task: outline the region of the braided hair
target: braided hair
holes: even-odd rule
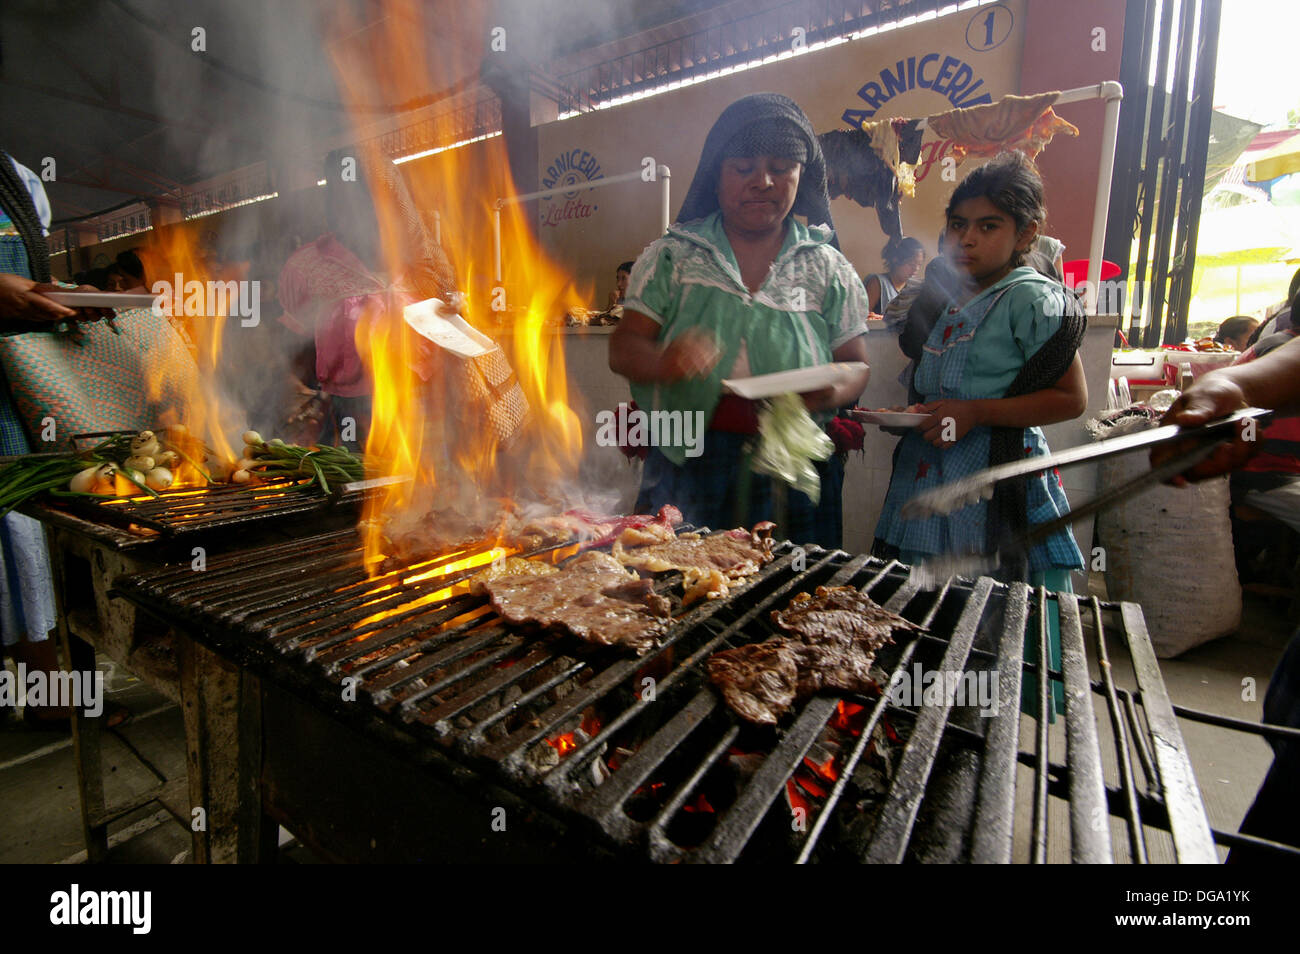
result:
[[[26,249],[32,279],[38,282],[49,282],[51,278],[49,252],[43,226],[26,185],[20,177],[13,161],[7,152],[0,148],[0,205],[17,229]]]

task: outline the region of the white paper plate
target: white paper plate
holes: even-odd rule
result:
[[[886,427],[915,427],[931,416],[923,413],[881,411],[869,411],[855,410],[853,414],[854,418],[861,422],[874,424]]]
[[[859,362],[845,362],[821,365],[739,379],[727,379],[722,381],[723,390],[746,399],[755,400],[790,393],[805,393],[839,385],[867,368],[866,364]]]
[[[135,294],[100,292],[92,293],[70,292],[41,292],[45,297],[65,307],[90,307],[120,309],[133,308],[152,308],[157,296],[150,294]]]
[[[482,356],[494,350],[496,346],[492,339],[478,331],[457,315],[445,309],[444,303],[437,299],[428,299],[404,307],[404,318],[407,324],[417,332],[440,347],[467,358]]]

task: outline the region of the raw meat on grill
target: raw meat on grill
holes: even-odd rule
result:
[[[648,573],[679,571],[683,573],[686,596],[683,601],[684,606],[703,598],[718,598],[726,595],[731,583],[749,577],[771,560],[771,531],[775,524],[763,521],[751,531],[740,529],[703,536],[691,533],[643,546],[635,545],[645,535],[638,531],[625,531],[613,544],[612,555],[623,564]]]
[[[667,629],[670,606],[668,600],[653,593],[652,587],[627,570],[608,553],[588,552],[576,558],[559,573],[544,575],[514,575],[487,581],[484,585],[494,607],[504,620],[518,625],[531,624],[567,632],[585,641],[602,645],[626,646],[640,655],[647,651]]]
[[[628,527],[618,534],[617,543],[623,547],[643,547],[671,541],[676,539],[676,533],[673,527],[663,523],[653,523],[642,527]]]
[[[682,513],[673,505],[664,505],[654,516],[641,514],[618,517],[601,517],[585,511],[575,510],[567,512],[587,521],[592,526],[591,539],[584,542],[584,547],[591,548],[607,546],[624,534],[638,530],[643,530],[655,539],[673,539],[676,527],[682,523]]]
[[[503,541],[507,545],[523,551],[561,544],[576,540],[582,542],[585,549],[608,545],[621,533],[642,528],[655,539],[673,538],[674,528],[681,523],[682,517],[678,509],[667,504],[654,515],[641,514],[614,517],[576,509],[559,514],[540,517],[507,528]]]
[[[803,699],[824,689],[860,693],[872,692],[879,688],[870,673],[877,649],[892,641],[891,633],[896,629],[914,631],[920,627],[885,609],[853,587],[818,587],[815,596],[800,592],[786,610],[772,612],[773,622],[791,635],[723,651],[711,657],[708,664],[709,679],[720,688],[727,703],[741,717],[761,724],[775,724],[796,699]],[[784,691],[793,678],[793,691]]]

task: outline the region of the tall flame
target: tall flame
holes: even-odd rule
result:
[[[359,145],[357,149],[378,220],[379,240],[390,289],[386,306],[357,326],[358,349],[374,380],[373,418],[365,449],[379,476],[412,476],[413,481],[389,485],[368,501],[364,518],[367,563],[373,570],[385,555],[384,520],[398,513],[419,521],[439,511],[488,510],[502,498],[555,499],[559,485],[575,478],[582,445],[581,428],[569,396],[561,338],[555,333],[567,308],[589,298],[577,294],[567,273],[544,256],[527,220],[527,206],[509,201],[500,208],[501,281],[494,275],[493,214],[497,200],[515,195],[504,138],[499,136],[388,167],[393,157],[381,153],[364,126],[376,103],[408,103],[425,89],[449,89],[465,76],[478,76],[479,49],[487,33],[483,10],[467,4],[456,27],[465,38],[463,62],[431,62],[421,38],[448,27],[427,19],[428,6],[412,0],[387,0],[378,19],[366,24],[352,22],[344,7],[330,52]],[[454,289],[465,294],[461,314],[475,329],[494,338],[514,377],[499,381],[500,359],[466,359],[436,347],[414,332],[403,320],[402,306],[429,297],[445,298]],[[426,238],[440,228],[442,243],[413,248],[413,210],[399,198],[402,189],[408,192]],[[455,137],[449,107],[430,117],[436,139],[449,144]],[[455,289],[427,280],[449,272]],[[382,180],[395,171],[401,182],[397,193]],[[464,105],[449,94],[446,107]]]
[[[177,224],[156,229],[151,242],[140,251],[146,274],[163,303],[165,312],[190,349],[198,370],[192,392],[182,395],[169,395],[156,426],[184,426],[192,436],[205,442],[216,455],[228,461],[239,457],[230,438],[247,427],[241,412],[222,395],[219,371],[231,298],[224,294],[208,294],[212,282],[238,282],[246,277],[238,266],[226,266],[219,272],[207,260],[197,228],[189,224]],[[176,486],[204,482],[192,468],[187,467],[178,472]],[[156,387],[153,377],[145,375],[146,387]],[[150,394],[155,401],[162,395]]]

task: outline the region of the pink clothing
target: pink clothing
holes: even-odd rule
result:
[[[370,320],[370,313],[381,311],[385,305],[385,284],[331,234],[326,234],[314,242],[299,249],[288,259],[279,276],[278,293],[284,314],[281,320],[295,332],[314,337],[316,349],[316,370],[320,388],[327,393],[349,398],[372,394],[373,384],[356,348],[357,327]]]

